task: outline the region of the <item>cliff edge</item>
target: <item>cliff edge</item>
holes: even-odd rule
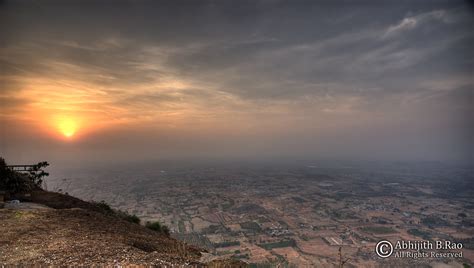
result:
[[[164,233],[154,231],[136,223],[130,222],[116,214],[105,211],[96,204],[88,202],[66,195],[38,190],[23,198],[22,203],[7,203],[0,211],[0,265],[39,265],[68,266],[164,266],[227,267],[246,267],[245,263],[231,260],[214,260],[200,250],[170,237]],[[203,254],[207,256],[207,261],[203,261]]]

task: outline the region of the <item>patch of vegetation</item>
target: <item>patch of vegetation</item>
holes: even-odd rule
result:
[[[240,254],[232,256],[232,258],[239,260],[244,259],[248,259],[250,257],[248,253],[244,253],[246,254]]]
[[[114,210],[103,200],[99,202],[97,202],[91,201],[92,205],[93,204],[99,209],[103,212],[108,213],[114,213]]]
[[[235,212],[238,214],[258,214],[263,215],[261,214],[266,214],[266,210],[262,207],[258,205],[250,203],[251,204],[244,204],[239,207],[235,208]]]
[[[50,174],[46,172],[43,169],[49,165],[47,162],[41,162],[33,166],[27,170],[27,173],[23,173],[15,171],[8,167],[7,163],[4,159],[0,157],[0,190],[4,190],[11,194],[26,192],[32,190],[36,188],[41,188],[43,181],[43,177],[47,176]]]
[[[396,231],[390,227],[380,226],[372,226],[368,227],[364,227],[363,226],[362,231],[369,233],[378,234],[386,234],[397,233],[397,231]]]
[[[457,242],[459,242],[463,244],[463,248],[468,249],[472,249],[470,250],[474,249],[474,238],[472,237],[470,238],[462,239]]]
[[[180,233],[185,233],[186,229],[183,221],[180,220],[178,224],[178,228]]]
[[[357,219],[357,217],[354,212],[346,210],[347,211],[341,210],[327,210],[326,213],[330,215],[334,218],[336,218],[342,220],[346,220]]]
[[[165,225],[161,224],[161,223],[157,221],[155,222],[147,222],[145,226],[149,229],[150,229],[157,232],[163,233],[169,236],[170,232],[169,228]]]
[[[248,222],[241,223],[240,226],[244,229],[246,229],[256,231],[261,231],[261,229],[258,223],[252,221],[248,221]]]
[[[431,234],[428,232],[422,230],[416,229],[410,229],[406,232],[409,234],[420,237],[426,240],[427,240],[431,239]]]
[[[229,199],[228,201],[222,204],[222,208],[223,210],[227,210],[233,207],[234,203],[235,203],[233,199]]]
[[[470,227],[474,227],[474,220],[472,219],[467,218],[463,218],[461,222],[462,227],[463,226]]]
[[[266,223],[271,221],[266,217],[261,215],[260,215],[257,220],[258,220],[259,223]]]
[[[474,209],[474,204],[467,204],[463,206],[465,207],[464,208],[468,210],[470,210]]]
[[[139,224],[140,224],[140,219],[138,216],[130,214],[127,212],[119,210],[114,210],[116,209],[111,208],[109,204],[102,200],[103,201],[97,202],[91,201],[90,203],[94,205],[99,211],[107,215],[111,215],[115,216],[132,223]]]
[[[306,235],[304,234],[299,237],[304,241],[308,241],[311,239]]]
[[[291,247],[296,247],[296,243],[295,240],[291,239],[287,240],[283,240],[278,242],[259,244],[258,246],[259,246],[267,250],[270,250],[274,248]]]
[[[292,197],[293,200],[298,203],[304,203],[306,200],[302,198],[298,197]]]
[[[117,212],[120,217],[129,222],[137,224],[140,224],[140,220],[141,221],[139,217],[133,214],[129,214],[125,212],[121,211],[119,211]]]
[[[35,185],[39,187],[41,187],[43,182],[43,177],[49,176],[49,173],[45,172],[44,169],[45,168],[50,165],[49,164],[49,163],[45,161],[41,162],[40,162],[35,165],[28,170],[28,174],[30,179],[33,183]]]
[[[435,216],[427,216],[421,220],[421,223],[431,228],[436,227],[448,226],[449,225],[448,222],[439,217]]]

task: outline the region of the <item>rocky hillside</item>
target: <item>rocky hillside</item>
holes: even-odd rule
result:
[[[34,264],[83,266],[100,265],[111,266],[115,265],[168,266],[175,265],[179,266],[216,267],[245,267],[244,263],[220,260],[210,261],[209,254],[203,253],[200,249],[187,245],[164,234],[149,229],[141,225],[128,221],[119,215],[105,211],[94,203],[86,202],[70,196],[39,190],[24,198],[24,202],[17,204],[7,204],[4,208],[0,208],[0,265],[29,265]],[[208,259],[204,260],[203,255],[207,255]]]

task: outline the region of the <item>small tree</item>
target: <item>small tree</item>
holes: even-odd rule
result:
[[[10,193],[16,193],[26,191],[30,188],[28,176],[12,170],[8,167],[4,159],[0,157],[0,190],[4,190]]]
[[[43,182],[43,177],[49,176],[49,173],[44,171],[43,169],[50,165],[49,164],[49,163],[45,161],[41,162],[40,162],[35,165],[28,170],[28,173],[31,180],[36,186],[41,187]]]
[[[28,173],[23,173],[13,170],[9,167],[4,159],[0,157],[0,190],[4,190],[12,194],[17,193],[29,191],[36,188],[41,187],[43,181],[43,177],[50,175],[42,169],[50,165],[46,162],[41,162],[35,165],[28,170]]]

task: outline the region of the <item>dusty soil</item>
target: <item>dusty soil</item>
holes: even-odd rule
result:
[[[138,224],[127,221],[113,213],[106,211],[96,204],[84,201],[68,195],[45,191],[38,189],[25,196],[15,197],[21,200],[20,204],[7,204],[0,209],[0,266],[45,266],[118,267],[122,266],[145,267],[155,266],[162,267],[182,267],[186,266],[199,267],[248,267],[245,263],[234,260],[221,259],[192,246],[187,245],[162,233],[155,232]]]
[[[0,264],[7,265],[26,265],[37,264],[85,266],[96,265],[129,265],[133,264],[146,266],[157,265],[190,265],[203,266],[199,263],[200,251],[167,236],[147,229],[139,225],[97,212],[79,208],[65,209],[7,209],[0,209]]]

